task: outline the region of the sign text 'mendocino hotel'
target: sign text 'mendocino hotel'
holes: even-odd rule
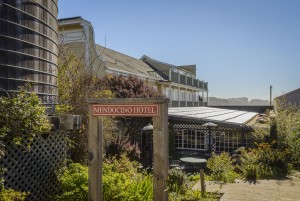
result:
[[[151,117],[158,116],[159,114],[159,105],[154,104],[150,104],[148,105],[93,105],[93,116],[138,116]]]

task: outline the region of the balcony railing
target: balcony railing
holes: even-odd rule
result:
[[[171,107],[179,107],[179,101],[172,101],[172,103]]]
[[[165,80],[169,80],[169,76],[167,75],[169,75],[169,71],[147,71],[150,76],[155,78],[161,80],[161,78]]]
[[[159,80],[161,80],[161,79],[170,81],[181,84],[187,85],[193,87],[199,88],[201,89],[208,90],[208,83],[206,82],[201,81],[197,79],[192,78],[185,75],[180,74],[172,71],[171,73],[168,71],[148,71],[148,73],[150,76]],[[172,75],[171,76],[171,77],[168,76]]]
[[[175,72],[171,72],[171,81],[176,82],[174,83],[179,83],[178,75],[179,74]]]
[[[180,73],[180,84],[186,84],[186,76],[185,75],[181,75]]]
[[[207,102],[199,101],[200,102],[184,101],[172,101],[170,107],[196,107],[207,106]]]
[[[189,101],[187,103],[187,107],[193,107],[193,102]]]
[[[186,107],[186,101],[180,101],[180,107]]]
[[[187,85],[192,86],[193,86],[193,78],[189,77],[187,77]]]

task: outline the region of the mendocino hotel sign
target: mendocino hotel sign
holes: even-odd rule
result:
[[[150,117],[154,117],[159,115],[159,105],[155,104],[149,104],[147,105],[93,105],[93,116],[137,116]]]

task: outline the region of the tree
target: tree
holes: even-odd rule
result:
[[[109,75],[99,80],[98,84],[99,90],[108,90],[113,93],[115,98],[146,98],[159,97],[163,97],[163,95],[152,87],[146,85],[144,81],[136,76],[132,76],[126,77],[122,75]],[[130,136],[137,134],[144,126],[148,125],[152,118],[144,118],[122,117],[116,117],[115,119],[121,122],[122,126],[127,130],[125,135]]]
[[[71,141],[71,158],[73,162],[84,163],[87,157],[88,135],[88,123],[87,119],[88,109],[88,105],[87,98],[112,98],[113,96],[112,92],[108,90],[103,90],[99,91],[96,86],[99,79],[90,66],[86,66],[83,61],[83,57],[78,57],[70,51],[67,45],[61,45],[59,48],[58,67],[58,104],[56,108],[56,113],[59,115],[70,114],[83,115],[83,124],[79,130],[74,130],[68,134]],[[105,139],[112,134],[112,129],[114,122],[109,118],[104,118],[104,124],[105,126],[104,131],[106,135],[104,137]]]

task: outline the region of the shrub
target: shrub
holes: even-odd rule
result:
[[[248,151],[243,153],[241,159],[241,164],[239,167],[242,173],[242,176],[246,179],[254,180],[257,179],[263,179],[267,178],[267,179],[271,178],[284,176],[289,173],[290,169],[290,164],[291,154],[288,149],[282,149],[274,148],[276,142],[273,141],[271,144],[267,143],[262,143],[258,144],[256,148],[248,150]]]
[[[219,155],[217,155],[213,153],[212,157],[207,161],[207,166],[210,171],[210,176],[212,180],[218,181],[226,183],[232,183],[237,178],[237,174],[234,172],[234,168],[233,163],[236,161],[233,159],[231,159],[230,155],[227,153],[224,152]]]
[[[188,180],[192,182],[197,181],[201,180],[200,179],[200,174],[193,174],[189,176],[188,179]]]
[[[0,200],[3,201],[21,201],[25,200],[25,199],[29,194],[30,193],[24,192],[19,192],[12,189],[1,189],[0,194]]]
[[[289,173],[289,169],[293,164],[295,168],[300,162],[300,107],[296,106],[283,104],[279,101],[277,101],[274,110],[273,115],[268,116],[267,127],[260,128],[256,128],[254,134],[256,141],[257,145],[256,149],[258,156],[258,160],[260,171],[263,170],[263,174],[259,175],[259,178],[267,178],[279,176],[284,176]]]
[[[292,166],[296,167],[300,161],[300,108],[292,105],[286,105],[277,101],[273,112],[266,114],[268,120],[266,126],[256,126],[254,133],[254,138],[256,142],[256,147],[242,154],[240,168],[242,175],[245,179],[259,179],[279,177],[286,176],[290,171]]]
[[[149,175],[141,175],[140,173],[140,175],[136,180],[132,182],[132,184],[128,190],[130,195],[128,199],[126,200],[130,200],[134,201],[136,200],[145,201],[149,201],[153,200],[153,177]]]
[[[252,151],[243,152],[241,158],[240,157],[241,164],[237,167],[239,168],[244,179],[249,180],[256,180],[258,177],[259,167],[258,160],[258,156],[255,150],[250,150]]]
[[[17,145],[24,148],[26,152],[30,148],[31,142],[35,136],[44,131],[45,131],[51,128],[47,120],[45,112],[46,110],[44,106],[41,103],[37,95],[33,93],[27,93],[22,87],[19,93],[15,94],[13,98],[0,97],[0,160],[5,154],[5,147],[3,142],[11,143],[12,146]],[[18,193],[12,190],[4,190],[5,196],[14,196],[18,197]],[[2,166],[0,168],[0,187],[4,185],[4,181],[3,176],[4,170]],[[19,195],[22,197],[23,193]]]
[[[187,175],[183,171],[179,169],[174,168],[169,170],[168,180],[167,184],[170,192],[175,192],[181,194],[185,193],[187,189]]]
[[[41,103],[37,95],[33,93],[28,93],[22,88],[19,93],[17,93],[15,97],[10,99],[5,97],[0,97],[0,140],[11,142],[15,144],[24,146],[25,147],[30,147],[30,143],[24,143],[28,141],[26,140],[32,141],[35,136],[41,132],[48,130],[50,126],[47,120],[45,112],[45,107]],[[26,136],[26,139],[22,138]]]
[[[220,194],[216,193],[207,193],[201,194],[201,191],[197,190],[188,189],[184,194],[178,194],[174,192],[170,192],[169,195],[169,201],[216,201],[220,200]]]
[[[121,201],[125,200],[142,201],[148,201],[152,200],[153,189],[152,176],[142,173],[138,173],[138,163],[135,162],[131,163],[125,155],[121,155],[120,160],[111,159],[113,160],[106,160],[103,164],[103,189],[104,201]],[[67,168],[63,169],[59,179],[61,182],[63,189],[63,194],[54,196],[56,200],[73,201],[88,200],[88,168],[80,164],[72,164]]]
[[[109,201],[121,201],[125,200],[148,201],[152,200],[153,195],[152,190],[153,190],[152,177],[148,175],[141,174],[141,173],[137,174],[133,177],[127,173],[123,173],[113,172],[110,168],[105,170],[103,177],[103,184],[104,200]]]
[[[56,200],[69,201],[82,201],[87,200],[88,196],[88,168],[78,163],[75,163],[71,164],[62,170],[63,172],[59,179],[61,183],[63,192],[61,195],[54,196]]]
[[[152,176],[143,173],[139,173],[139,169],[140,164],[135,161],[131,162],[128,157],[123,153],[118,161],[114,158],[106,160],[103,166],[103,182],[104,200],[142,200],[152,200],[153,191],[153,187]]]
[[[141,165],[139,162],[135,161],[130,161],[130,159],[124,154],[122,154],[119,159],[117,159],[114,157],[105,160],[105,164],[107,168],[108,167],[114,172],[122,173],[126,173],[132,176],[133,176],[138,173],[138,171],[141,166]]]

